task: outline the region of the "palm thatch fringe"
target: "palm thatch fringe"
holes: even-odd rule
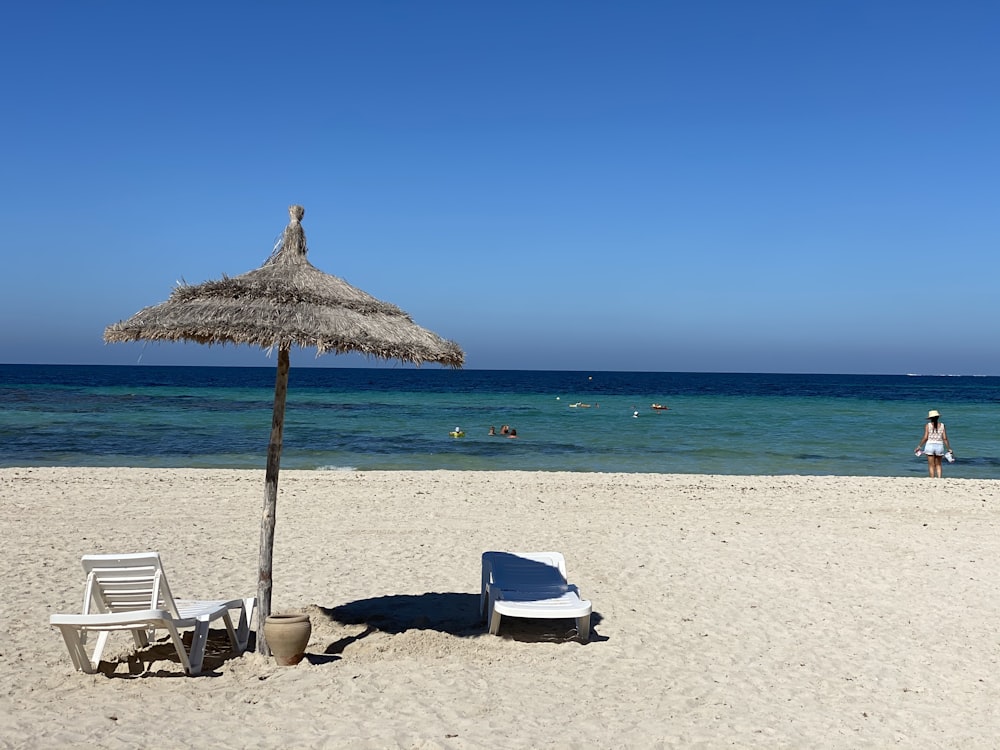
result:
[[[292,206],[292,219],[274,253],[260,268],[241,275],[176,287],[166,302],[142,309],[130,318],[107,327],[104,336],[105,342],[160,341],[191,341],[206,345],[245,344],[265,349],[316,348],[317,354],[357,352],[367,356],[417,363],[434,362],[461,368],[465,357],[460,347],[415,324],[410,316],[395,305],[379,300],[339,278],[316,269],[308,260],[305,235],[300,222],[302,207]]]

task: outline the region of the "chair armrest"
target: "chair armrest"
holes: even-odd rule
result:
[[[144,628],[157,627],[159,623],[167,622],[172,620],[171,614],[165,610],[143,610],[117,613],[93,614],[55,614],[50,616],[50,626],[70,626],[95,629],[112,628]]]

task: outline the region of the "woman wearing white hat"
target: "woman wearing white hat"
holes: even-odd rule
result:
[[[929,477],[942,478],[942,459],[947,451],[949,461],[953,460],[949,441],[944,423],[939,421],[941,416],[937,410],[931,410],[928,414],[923,436],[915,452],[919,456],[922,452],[926,454],[928,461]]]

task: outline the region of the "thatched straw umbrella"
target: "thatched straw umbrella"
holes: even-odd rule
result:
[[[146,308],[104,330],[105,342],[160,341],[193,341],[204,344],[247,344],[278,352],[272,427],[267,457],[259,559],[257,651],[269,655],[262,624],[270,613],[272,582],[272,559],[276,502],[291,346],[316,347],[317,354],[358,352],[370,356],[416,363],[435,362],[457,368],[463,365],[464,354],[460,347],[415,324],[405,312],[315,268],[307,259],[307,245],[301,222],[305,210],[300,206],[289,207],[291,219],[274,251],[262,267],[239,276],[177,287],[166,302]]]

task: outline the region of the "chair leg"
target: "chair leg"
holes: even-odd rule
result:
[[[167,630],[171,642],[174,646],[176,652],[185,672],[191,675],[196,675],[200,672],[201,662],[198,662],[197,670],[193,670],[193,663],[184,647],[183,639],[180,633],[171,621],[167,621],[163,623],[162,628]],[[193,653],[197,645],[198,636],[196,627],[195,633],[192,636],[192,651]],[[202,649],[202,657],[204,652],[204,640],[203,638]]]
[[[98,635],[92,656],[89,660],[93,668],[93,671],[96,671],[98,666],[106,644],[110,636],[110,631],[101,631]]]
[[[231,614],[228,610],[223,616],[223,619],[229,640],[231,651],[234,653],[239,653],[240,651],[237,634],[233,626]]]
[[[66,646],[75,669],[87,673],[93,673],[95,670],[86,652],[81,631],[75,628],[67,626],[60,626],[59,629],[63,637]]]
[[[189,658],[188,672],[193,676],[200,674],[201,670],[208,638],[209,630],[209,619],[206,617],[197,620],[194,628]],[[231,622],[229,626],[231,630]]]
[[[239,610],[239,619],[235,629],[232,620],[231,609],[223,616],[233,653],[240,654],[246,650],[249,639],[250,631],[249,626],[256,600],[254,596],[242,600]]]
[[[236,630],[238,653],[243,653],[246,649],[249,641],[250,631],[250,624],[256,602],[256,597],[248,597],[243,600],[244,605],[241,611],[238,625]]]
[[[590,626],[591,614],[576,618],[578,638],[581,643],[585,643],[589,642]]]
[[[499,631],[501,615],[493,608],[489,622],[489,633],[493,635],[498,635]]]
[[[149,645],[151,638],[155,638],[155,631],[142,628],[131,630],[133,638],[137,648],[140,649],[147,647]]]
[[[66,645],[75,669],[90,674],[96,673],[102,654],[110,634],[110,631],[99,631],[92,655],[88,655],[86,645],[91,632],[85,629],[66,625],[60,625],[59,629]]]

